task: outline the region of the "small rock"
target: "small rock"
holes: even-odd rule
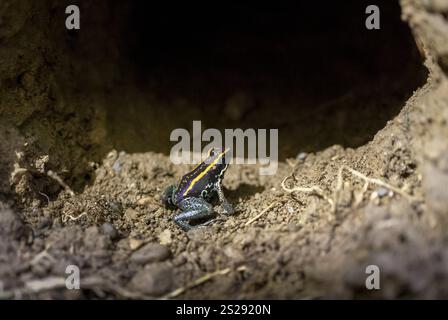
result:
[[[142,240],[134,239],[136,238],[132,238],[130,239],[129,240],[129,246],[131,250],[135,250],[142,246],[143,245],[143,241]]]
[[[165,246],[157,243],[149,243],[136,251],[131,255],[130,260],[138,264],[144,265],[144,264],[163,261],[169,257],[170,253],[169,249]]]
[[[132,279],[130,283],[131,287],[136,290],[151,296],[160,296],[168,292],[172,288],[173,284],[173,273],[172,268],[168,265],[159,263],[155,264],[148,265],[143,269],[137,272]]]
[[[115,227],[110,223],[106,222],[101,226],[101,230],[103,234],[108,235],[111,240],[115,240],[118,238],[119,234]]]
[[[307,155],[308,154],[304,152],[300,152],[297,156],[296,159],[300,161],[304,161],[306,159]]]
[[[170,245],[172,241],[171,235],[171,231],[168,229],[166,229],[158,235],[158,238],[161,245]]]
[[[142,205],[150,204],[154,202],[153,197],[144,197],[140,199],[137,202],[137,204]]]
[[[125,217],[130,220],[136,220],[138,218],[139,212],[131,208],[127,208],[129,209],[126,209],[125,213]]]
[[[389,193],[389,190],[387,188],[381,187],[377,189],[376,192],[378,196],[379,197],[381,198],[385,196]]]
[[[116,174],[120,173],[121,169],[121,164],[119,160],[117,159],[114,163],[112,167],[112,168]]]

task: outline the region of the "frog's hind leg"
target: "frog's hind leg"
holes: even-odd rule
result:
[[[196,227],[204,226],[210,223],[210,221],[197,225],[193,226],[192,227],[189,223],[190,220],[204,219],[213,217],[213,206],[201,198],[195,198],[191,197],[182,200],[177,206],[183,211],[172,219],[185,231],[189,230]]]

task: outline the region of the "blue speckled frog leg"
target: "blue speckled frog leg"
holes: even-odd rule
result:
[[[187,231],[193,228],[204,226],[210,223],[210,221],[199,225],[191,226],[187,221],[205,218],[211,218],[213,215],[213,206],[201,198],[197,198],[191,197],[190,198],[186,198],[181,201],[178,206],[182,211],[179,215],[174,216],[173,220],[185,231]]]
[[[222,190],[221,184],[220,182],[216,184],[215,188],[218,194],[219,200],[224,211],[224,214],[229,215],[231,215],[235,213],[235,210],[233,206],[230,202],[227,201]]]
[[[165,207],[170,209],[172,210],[176,209],[176,206],[174,204],[174,200],[173,198],[177,188],[176,187],[175,185],[169,185],[164,191],[161,198],[162,202],[165,206]]]

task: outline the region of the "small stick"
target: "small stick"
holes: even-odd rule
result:
[[[219,275],[225,275],[229,273],[233,269],[229,268],[225,268],[225,269],[218,270],[212,273],[209,273],[195,280],[189,284],[183,287],[178,288],[164,296],[162,299],[167,299],[174,298],[180,295],[186,291],[187,290],[191,289],[200,285]],[[247,270],[247,266],[240,266],[235,270],[240,272],[243,271]]]
[[[290,178],[292,176],[288,176],[283,179],[283,180],[281,184],[282,189],[287,192],[289,193],[298,192],[302,192],[306,193],[315,194],[319,196],[325,200],[331,205],[332,209],[334,209],[334,202],[332,199],[325,195],[324,191],[318,186],[304,187],[300,187],[298,186],[293,188],[289,188],[285,186],[285,184],[286,180]]]
[[[365,193],[367,192],[369,186],[369,182],[367,181],[365,181],[363,188],[361,193],[355,200],[354,206],[357,207],[361,203],[364,198]]]
[[[246,222],[245,226],[247,226],[249,225],[258,219],[269,210],[275,206],[275,205],[279,203],[279,201],[277,201],[272,203],[261,212],[257,215],[248,221]]]
[[[58,174],[50,170],[48,172],[47,170],[47,175],[51,178],[58,182],[71,196],[74,196],[75,194],[71,188],[57,175]]]
[[[413,200],[413,197],[406,193],[400,189],[389,184],[379,179],[374,178],[370,178],[359,172],[345,165],[340,168],[347,170],[355,176],[362,179],[367,182],[381,186],[391,190],[397,193],[410,200]]]

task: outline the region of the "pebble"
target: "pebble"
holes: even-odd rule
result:
[[[142,247],[136,251],[131,255],[130,260],[138,264],[144,265],[150,263],[163,261],[167,259],[170,255],[170,251],[166,246],[155,243],[149,243]]]
[[[125,212],[125,218],[127,218],[129,220],[136,220],[138,218],[139,212],[131,208],[127,208]]]
[[[121,164],[119,160],[116,160],[113,165],[112,167],[114,171],[116,174],[120,173],[121,169]]]
[[[111,240],[115,240],[118,238],[119,234],[116,228],[111,223],[107,222],[102,224],[101,229],[102,233],[108,236]]]
[[[132,238],[130,239],[129,240],[129,246],[131,250],[135,250],[142,246],[143,245],[143,241],[138,239]]]
[[[137,202],[137,204],[142,205],[144,205],[152,203],[154,201],[153,198],[154,197],[146,197],[139,199]]]
[[[168,229],[166,229],[158,235],[158,239],[162,245],[168,245],[172,243],[171,231]]]
[[[381,187],[377,189],[376,192],[378,196],[379,197],[381,198],[385,196],[389,193],[389,190],[387,188]]]
[[[173,269],[168,265],[159,263],[155,264],[148,265],[143,269],[137,272],[132,279],[129,285],[134,289],[148,295],[153,296],[160,296],[168,292],[172,289],[173,285]]]
[[[300,161],[304,161],[306,159],[307,155],[307,153],[303,152],[302,152],[298,154],[296,158],[296,159]]]

